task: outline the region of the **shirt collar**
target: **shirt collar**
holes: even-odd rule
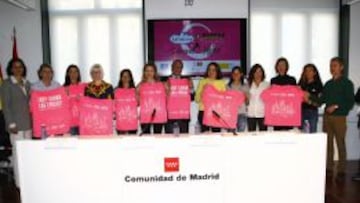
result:
[[[19,83],[18,82],[17,79],[13,76],[10,76],[11,81],[15,84]],[[26,83],[26,79],[24,78],[22,78],[23,83],[25,84]]]

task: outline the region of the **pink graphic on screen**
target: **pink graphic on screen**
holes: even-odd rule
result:
[[[237,65],[241,65],[242,48],[247,45],[242,45],[241,37],[242,33],[241,26],[242,22],[236,19],[224,20],[209,20],[174,20],[154,21],[153,27],[154,33],[154,59],[159,69],[160,75],[168,75],[170,72],[170,65],[172,60],[176,59],[180,59],[184,61],[184,74],[188,75],[205,72],[204,71],[209,62],[214,61],[219,62],[225,73],[226,72],[230,72],[232,67]]]

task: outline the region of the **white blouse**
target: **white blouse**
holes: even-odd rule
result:
[[[261,97],[262,92],[270,86],[269,82],[263,81],[257,86],[254,81],[250,87],[249,94],[249,98],[248,113],[248,117],[255,118],[264,118],[264,114],[265,110],[264,107],[264,103]]]

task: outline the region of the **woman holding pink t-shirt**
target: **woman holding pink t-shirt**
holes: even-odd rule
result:
[[[195,100],[199,105],[198,119],[198,123],[199,123],[201,128],[201,132],[205,132],[209,131],[214,132],[220,132],[221,130],[220,128],[216,128],[207,126],[203,124],[204,106],[202,99],[202,95],[204,88],[206,85],[210,85],[214,86],[217,90],[221,90],[225,91],[226,90],[226,86],[225,82],[222,78],[222,75],[221,70],[219,64],[215,62],[211,62],[207,67],[204,77],[200,80],[195,93]]]
[[[272,78],[271,81],[271,85],[296,85],[296,79],[293,77],[288,75],[287,73],[289,69],[289,63],[287,59],[283,57],[280,57],[276,62],[275,66],[275,70],[278,75]],[[293,128],[294,127],[282,126],[274,126],[274,130],[289,130]]]
[[[144,65],[142,78],[141,82],[137,85],[136,90],[137,88],[137,93],[140,105],[140,112],[144,110],[141,107],[141,100],[142,88],[147,85],[157,85],[160,87],[159,91],[163,92],[163,98],[158,98],[161,100],[166,101],[166,86],[161,82],[159,77],[158,74],[156,65],[151,63],[149,63]],[[141,130],[141,134],[150,134],[151,132],[151,128],[153,128],[153,133],[156,134],[161,134],[164,126],[166,124],[166,120],[164,123],[160,123],[154,122],[155,116],[155,115],[160,113],[154,108],[153,113],[152,111],[150,121],[145,122],[141,123]],[[141,118],[140,121],[141,122]]]

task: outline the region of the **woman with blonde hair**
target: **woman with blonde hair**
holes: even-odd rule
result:
[[[103,79],[104,75],[102,66],[99,64],[95,64],[90,68],[90,73],[92,80],[85,88],[85,96],[98,99],[113,99],[114,97],[113,90],[113,86],[109,83],[105,82]]]

